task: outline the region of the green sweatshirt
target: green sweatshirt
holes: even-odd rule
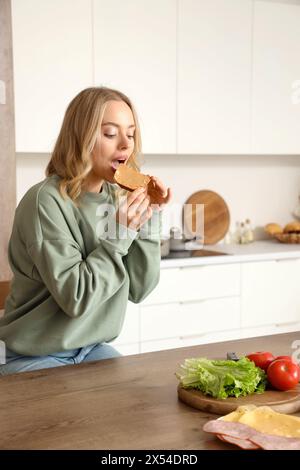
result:
[[[119,336],[123,323],[128,299],[135,303],[141,302],[158,284],[160,269],[160,234],[161,218],[159,212],[154,212],[152,218],[137,232],[130,230],[127,234],[125,225],[116,225],[116,234],[107,233],[108,225],[112,219],[105,210],[116,204],[115,195],[116,185],[105,182],[101,193],[84,192],[79,208],[69,199],[63,199],[58,189],[59,177],[51,176],[31,188],[25,195],[17,207],[9,248],[9,262],[14,275],[9,296],[6,301],[5,314],[0,320],[0,339],[5,342],[6,347],[17,353],[27,355],[45,355],[97,343],[108,342]]]

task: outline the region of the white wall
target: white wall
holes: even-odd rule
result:
[[[235,221],[250,218],[254,226],[261,226],[273,221],[284,224],[293,218],[292,212],[296,205],[300,191],[300,156],[236,156],[232,157],[224,156],[201,156],[145,155],[142,171],[157,176],[174,190],[173,203],[176,204],[174,218],[165,217],[164,232],[168,231],[170,225],[178,223],[181,217],[181,206],[193,192],[203,189],[210,189],[220,194],[228,204],[231,215],[231,227],[234,228]],[[44,178],[44,172],[49,158],[49,154],[17,154],[17,201],[19,202],[21,198],[30,187]]]
[[[281,224],[286,224],[292,217],[292,213],[297,203],[300,190],[300,156],[220,156],[181,156],[147,157],[147,162],[143,169],[146,173],[155,174],[172,187],[174,191],[174,202],[183,204],[193,192],[203,189],[209,189],[215,191],[221,195],[228,205],[231,216],[231,229],[235,228],[235,222],[250,218],[254,226],[263,226],[269,222],[275,221]]]

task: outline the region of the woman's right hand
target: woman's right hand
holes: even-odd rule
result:
[[[118,223],[126,226],[131,229],[136,231],[148,220],[152,217],[153,211],[150,205],[150,199],[146,192],[145,188],[138,188],[128,195],[125,199],[120,205],[116,215]]]

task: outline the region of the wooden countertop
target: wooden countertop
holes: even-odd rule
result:
[[[215,416],[189,407],[177,400],[177,388],[178,382],[174,373],[186,357],[225,357],[227,351],[234,351],[240,354],[257,350],[269,350],[276,354],[292,354],[291,344],[295,340],[300,339],[300,332],[292,333],[198,346],[118,358],[83,364],[17,374],[0,378],[0,420],[1,426],[0,449],[171,449],[230,449],[234,448],[201,431],[203,424]]]

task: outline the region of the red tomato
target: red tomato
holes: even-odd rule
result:
[[[288,355],[283,355],[281,356],[276,356],[274,360],[280,359],[289,360],[295,363],[297,362],[290,356]]]
[[[267,377],[272,386],[277,389],[283,391],[292,389],[296,387],[300,379],[300,373],[298,365],[290,360],[282,359],[277,359],[272,362],[269,366],[267,372]]]
[[[264,351],[265,352],[260,351],[258,352],[252,353],[247,355],[246,357],[255,363],[256,366],[266,371],[268,367],[275,358],[272,353]]]
[[[286,355],[281,355],[283,356],[276,356],[274,360],[281,359],[287,360],[293,362],[293,363],[298,365],[299,371],[300,373],[300,367],[298,363],[290,356]]]

